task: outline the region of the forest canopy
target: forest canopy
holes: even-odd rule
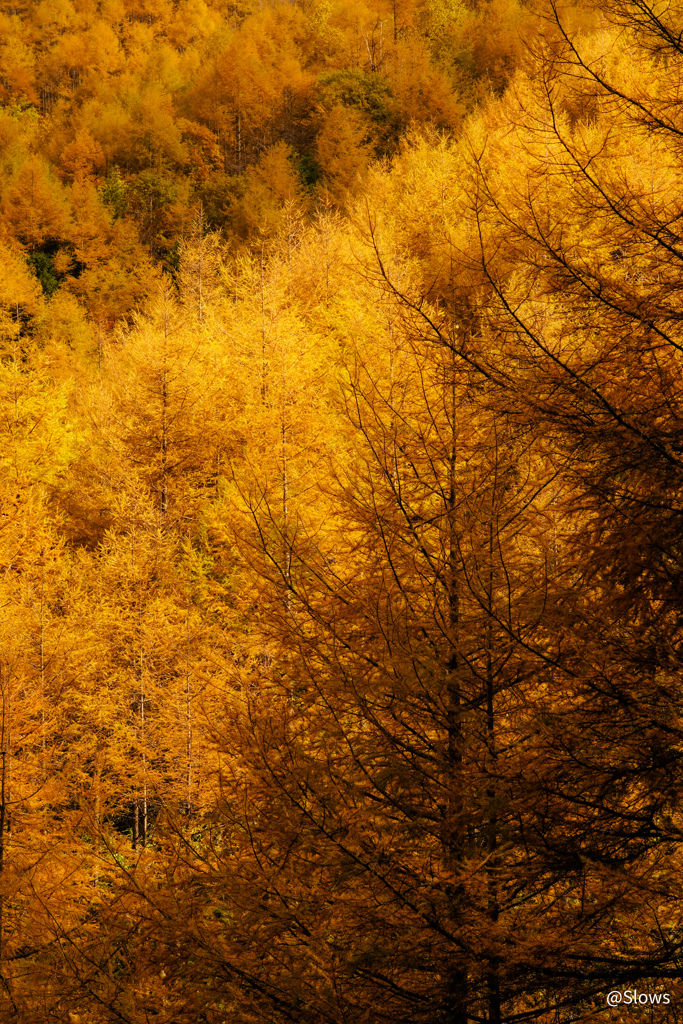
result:
[[[0,8],[0,431],[0,1017],[18,1024],[450,1024],[623,1019],[607,993],[644,993],[652,1019],[678,1022],[683,958],[682,840],[683,310],[681,303],[683,4],[630,1],[518,4],[516,0],[258,3],[48,0]]]
[[[0,150],[0,235],[25,253],[48,298],[60,286],[77,297],[92,319],[117,320],[155,292],[158,269],[178,274],[181,246],[200,210],[207,229],[218,230],[232,251],[278,231],[283,203],[294,200],[309,214],[325,195],[337,204],[372,161],[392,154],[409,125],[428,123],[450,132],[477,100],[503,89],[520,47],[517,29],[525,15],[515,0],[494,0],[479,10],[453,3],[390,0],[377,6],[343,3],[231,3],[62,0],[0,6]]]

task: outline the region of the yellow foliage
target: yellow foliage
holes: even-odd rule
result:
[[[68,202],[62,187],[53,175],[47,162],[38,157],[34,156],[28,158],[17,170],[8,184],[3,200],[3,215],[5,222],[11,226],[15,234],[24,244],[32,246],[39,245],[48,237],[57,238],[62,237],[68,232],[69,218]]]
[[[326,115],[320,132],[316,141],[316,158],[329,181],[334,194],[340,198],[343,194],[368,167],[372,156],[372,150],[368,140],[368,127],[362,115],[354,109],[337,104]]]
[[[73,178],[78,176],[97,173],[103,170],[105,163],[105,158],[101,147],[87,131],[82,131],[63,150],[61,156],[61,168],[69,177]]]
[[[14,311],[18,309],[32,314],[36,312],[42,299],[42,290],[37,280],[26,264],[23,253],[9,246],[5,243],[0,242],[0,265],[2,269],[0,276],[0,306]]]
[[[281,220],[282,210],[286,203],[294,201],[299,197],[301,190],[297,174],[293,164],[294,153],[285,143],[280,142],[265,152],[257,166],[248,170],[245,175],[245,186],[240,204],[240,216],[237,227],[243,232],[250,234],[257,232],[263,236],[269,236],[273,234]]]

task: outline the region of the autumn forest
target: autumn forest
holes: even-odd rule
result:
[[[0,7],[0,1022],[23,1024],[497,1024],[683,1020],[683,476],[683,2],[672,0],[11,0]],[[612,991],[648,993],[648,1006],[608,1008]]]

